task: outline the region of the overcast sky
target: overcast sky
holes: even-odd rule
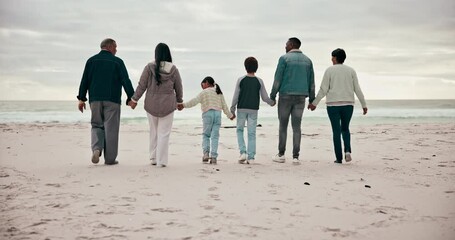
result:
[[[345,63],[357,71],[362,89],[367,99],[455,99],[455,0],[384,0],[378,1],[356,0],[241,0],[183,0],[141,1],[114,0],[106,1],[81,0],[75,1],[45,0],[0,0],[0,100],[75,100],[86,59],[99,52],[100,41],[109,36],[118,42],[117,56],[124,60],[134,87],[136,87],[144,66],[153,59],[155,46],[162,41],[170,46],[175,66],[179,68],[184,83],[184,99],[189,100],[200,91],[200,81],[209,74],[218,82],[229,101],[232,96],[237,78],[245,74],[243,62],[246,57],[253,56],[259,60],[258,76],[263,79],[269,93],[278,59],[285,52],[284,47],[288,37],[298,37],[302,42],[302,51],[313,60],[317,90],[325,69],[331,65],[330,52],[336,48],[344,48],[348,54]]]

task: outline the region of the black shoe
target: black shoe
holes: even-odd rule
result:
[[[119,163],[118,161],[113,161],[115,162],[105,162],[105,165],[115,165]]]
[[[334,163],[342,164],[342,161],[340,160],[335,160]]]

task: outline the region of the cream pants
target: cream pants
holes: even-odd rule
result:
[[[169,139],[172,127],[174,114],[173,112],[163,117],[155,117],[148,113],[147,114],[149,122],[150,130],[150,143],[149,147],[150,155],[150,159],[155,159],[158,165],[168,165],[169,145]]]

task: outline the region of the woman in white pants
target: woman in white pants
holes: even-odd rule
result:
[[[183,90],[181,77],[176,66],[172,64],[172,57],[168,46],[164,43],[160,43],[156,46],[155,53],[155,61],[147,64],[144,69],[134,95],[131,99],[129,105],[134,109],[142,95],[146,92],[144,107],[147,113],[150,127],[150,158],[152,165],[157,165],[160,167],[166,167],[168,163],[169,139],[172,127],[174,111],[175,111],[178,103],[182,103]]]

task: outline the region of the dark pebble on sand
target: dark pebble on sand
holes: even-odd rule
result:
[[[305,181],[304,185],[310,185],[310,183],[306,182]]]
[[[371,186],[369,185],[365,185],[366,188],[371,188]]]
[[[221,171],[218,169],[216,169],[216,171]]]

